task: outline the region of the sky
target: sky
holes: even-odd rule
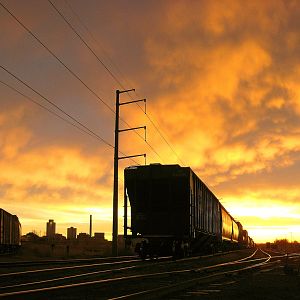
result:
[[[0,194],[1,208],[19,216],[24,234],[33,230],[44,236],[47,220],[54,219],[59,233],[66,235],[66,228],[72,226],[83,232],[89,232],[89,215],[93,214],[93,232],[105,232],[107,238],[111,240],[112,220],[113,159],[115,90],[136,88],[136,92],[121,95],[121,102],[147,98],[146,115],[142,103],[122,106],[120,128],[147,126],[147,144],[142,130],[120,133],[120,156],[147,153],[147,163],[178,164],[191,167],[213,192],[234,218],[242,223],[257,243],[283,238],[300,241],[300,21],[300,3],[296,0],[245,1],[191,0],[115,1],[1,0],[0,13],[0,170]],[[119,230],[122,234],[123,169],[129,165],[144,164],[142,156],[129,160],[121,160],[119,166]],[[74,118],[98,135],[89,134],[69,123],[74,123]],[[46,49],[19,24],[7,10],[12,14],[44,44]],[[60,12],[76,31],[77,36],[54,8]],[[92,49],[96,56],[86,47],[83,41]],[[73,118],[63,115],[63,110]]]

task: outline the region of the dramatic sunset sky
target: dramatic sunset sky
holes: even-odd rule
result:
[[[286,238],[300,241],[300,6],[299,0],[219,1],[215,0],[191,1],[166,0],[162,1],[91,1],[51,0],[100,58],[102,65],[70,28],[47,0],[17,1],[0,0],[2,4],[29,29],[69,68],[88,86],[90,90],[79,81],[24,29],[4,8],[0,5],[0,58],[2,66],[90,129],[110,144],[114,143],[114,114],[101,100],[114,109],[115,89],[135,88],[137,93],[122,94],[122,101],[147,98],[147,113],[168,142],[164,140],[140,108],[135,104],[121,108],[121,117],[132,126],[147,126],[147,140],[152,149],[135,132],[121,133],[120,150],[127,155],[147,153],[147,163],[179,164],[191,167],[210,188],[234,217],[244,225],[257,243],[278,238]],[[89,232],[89,214],[93,215],[95,232],[105,232],[107,238],[111,238],[112,214],[113,148],[65,122],[3,84],[7,84],[66,119],[59,111],[0,67],[0,207],[19,216],[24,233],[34,230],[43,236],[48,219],[55,219],[58,232],[66,235],[66,227],[75,226],[79,232]],[[119,167],[120,208],[119,229],[122,234],[123,169],[135,162],[123,160]],[[135,158],[136,163],[144,164],[143,158]],[[121,121],[121,128],[128,126]]]

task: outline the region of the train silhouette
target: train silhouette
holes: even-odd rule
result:
[[[255,243],[241,224],[235,220],[200,178],[194,173],[190,167],[181,167],[177,165],[150,164],[145,166],[135,166],[127,167],[124,171],[124,235],[127,244],[136,243],[136,251],[143,257],[157,255],[166,255],[171,254],[182,257],[194,253],[204,253],[254,247]],[[128,215],[128,208],[130,204],[131,210],[130,219]],[[132,234],[127,234],[129,229]]]
[[[12,252],[16,250],[20,247],[21,243],[21,225],[17,216],[13,215],[2,209],[0,209],[0,253],[5,253]]]

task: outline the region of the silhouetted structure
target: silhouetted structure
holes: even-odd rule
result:
[[[121,249],[125,249],[125,240],[124,235],[118,235],[118,248]]]
[[[105,234],[101,232],[102,233],[98,232],[94,234],[94,239],[100,241],[104,241],[105,239]]]
[[[10,252],[15,250],[20,247],[21,243],[21,225],[17,216],[16,215],[12,215],[4,210],[0,208],[0,251],[1,253]]]
[[[47,238],[54,238],[56,230],[56,224],[53,219],[50,219],[48,223],[47,221],[46,231],[46,234]]]
[[[142,102],[146,103],[146,99],[136,100],[120,103],[120,93],[127,93],[131,91],[135,91],[135,89],[130,89],[128,90],[116,90],[116,109],[115,116],[116,114],[115,123],[115,134],[114,157],[114,173],[113,196],[113,221],[112,244],[112,255],[117,257],[118,253],[118,161],[121,159],[125,159],[134,157],[145,156],[145,165],[146,163],[146,154],[141,154],[126,156],[119,157],[119,133],[121,132],[139,129],[145,129],[145,141],[146,139],[146,126],[142,126],[130,128],[119,130],[119,114],[120,106],[129,104],[133,103]],[[127,220],[127,217],[124,218]]]
[[[76,239],[77,233],[77,228],[71,227],[69,228],[67,228],[67,239],[73,240]]]
[[[66,239],[66,237],[61,234],[56,233],[54,236],[55,241],[65,241]]]
[[[90,215],[90,231],[89,232],[91,238],[92,236],[92,215]]]
[[[86,233],[79,233],[77,236],[78,241],[86,241],[90,240],[90,235]]]
[[[28,234],[22,236],[21,239],[22,242],[26,241],[27,242],[33,242],[41,240],[41,238],[34,232],[31,232],[27,233]]]
[[[241,248],[252,248],[256,245],[241,224],[237,222],[229,213],[218,199],[199,177],[188,167],[181,167],[177,165],[171,165],[151,164],[151,165],[127,167],[124,171],[124,235],[128,243],[137,241],[143,238],[146,243],[142,244],[144,255],[168,255],[173,254],[175,258],[191,253],[211,252]],[[126,218],[129,198],[131,209],[131,225],[128,229]],[[132,235],[127,235],[127,229],[131,230]],[[146,247],[148,252],[145,252]]]

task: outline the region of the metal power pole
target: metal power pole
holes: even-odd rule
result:
[[[92,237],[92,215],[90,215],[90,232],[89,230],[90,234],[90,237]]]
[[[119,159],[124,159],[133,157],[142,156],[146,157],[146,154],[142,154],[120,157],[118,156],[119,150],[119,133],[125,131],[134,130],[142,128],[146,130],[146,126],[144,126],[119,130],[119,106],[142,101],[146,103],[146,99],[132,101],[128,102],[120,103],[120,94],[126,92],[135,91],[135,89],[131,89],[129,90],[123,90],[125,91],[116,90],[116,109],[115,132],[115,136],[114,159],[114,176],[113,199],[113,224],[112,247],[112,255],[117,257],[118,253],[118,163]]]
[[[118,159],[119,137],[119,99],[120,91],[116,89],[116,109],[115,130],[115,138],[114,159],[114,177],[113,198],[113,227],[112,246],[112,255],[117,257],[118,253]]]

